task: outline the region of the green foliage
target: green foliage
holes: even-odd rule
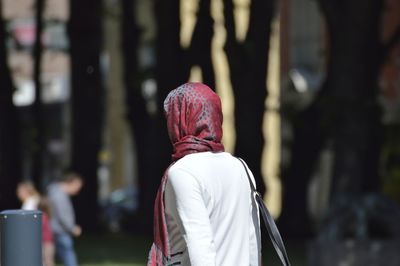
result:
[[[79,261],[79,265],[84,266],[145,266],[147,262],[147,257],[151,242],[151,237],[137,236],[117,234],[111,234],[107,235],[85,235],[75,240],[75,246]],[[292,262],[298,266],[306,266],[306,247],[305,243],[301,241],[299,242],[289,241],[287,244],[287,249]],[[264,265],[275,266],[282,265],[268,239],[267,245],[263,246],[263,257]],[[57,266],[62,266],[61,264],[57,264]]]
[[[147,260],[147,256],[151,243],[151,238],[138,236],[134,237],[127,235],[90,235],[88,236],[83,236],[75,241],[75,245],[80,265],[85,266],[99,265],[102,266],[142,266],[146,264]]]

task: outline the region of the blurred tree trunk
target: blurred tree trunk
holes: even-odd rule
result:
[[[71,63],[71,75],[72,97],[71,101],[72,139],[71,169],[81,174],[85,182],[83,189],[76,199],[75,204],[78,222],[87,230],[95,230],[98,224],[98,204],[97,200],[98,182],[97,177],[98,163],[98,154],[101,147],[103,117],[104,113],[103,100],[104,93],[100,65],[100,58],[102,39],[102,22],[101,18],[102,2],[97,0],[89,0],[85,1],[75,0],[70,0],[70,16],[69,27]]]
[[[0,210],[16,208],[20,205],[19,204],[15,193],[17,184],[21,178],[20,147],[20,142],[19,127],[17,111],[12,101],[13,87],[10,70],[9,71],[7,60],[7,55],[5,43],[6,36],[5,31],[5,24],[1,16],[2,12],[2,4],[0,0]]]
[[[225,23],[227,31],[227,38],[225,46],[225,50],[227,54],[230,71],[230,76],[233,88],[235,99],[235,119],[236,139],[235,154],[244,158],[252,170],[256,180],[258,190],[262,195],[266,192],[261,172],[261,159],[264,146],[263,130],[262,129],[267,91],[266,85],[269,45],[271,29],[271,24],[274,13],[274,0],[255,1],[251,1],[249,28],[245,40],[241,42],[237,40],[235,24],[233,13],[234,7],[232,0],[224,0],[224,9]]]
[[[155,0],[155,9],[157,28],[157,41],[156,48],[157,64],[156,75],[158,87],[159,103],[159,107],[162,107],[163,102],[168,93],[183,83],[187,81],[188,71],[187,65],[184,60],[184,52],[180,44],[180,1],[175,0],[171,1],[159,0]],[[163,116],[163,107],[158,111]]]
[[[378,173],[382,132],[380,109],[377,102],[378,88],[378,78],[383,60],[383,46],[381,40],[381,24],[383,12],[384,1],[378,0],[359,0],[345,1],[340,4],[332,0],[320,0],[320,5],[325,16],[330,37],[330,59],[328,63],[327,76],[323,88],[329,96],[326,104],[325,119],[333,124],[330,130],[333,140],[333,149],[335,156],[333,174],[333,196],[338,193],[357,194],[379,190],[379,177]]]
[[[36,19],[36,38],[34,46],[34,71],[33,76],[35,88],[35,99],[32,107],[34,119],[34,136],[32,146],[32,180],[36,186],[36,187],[40,188],[41,186],[40,181],[42,177],[43,173],[43,163],[44,153],[46,150],[44,122],[43,105],[41,100],[42,96],[41,68],[42,54],[43,49],[42,45],[43,19],[43,13],[45,4],[45,0],[36,0]]]
[[[121,30],[124,72],[123,76],[124,78],[126,93],[127,115],[127,119],[131,129],[134,144],[135,143],[138,172],[139,198],[139,220],[137,222],[135,230],[145,233],[151,233],[153,226],[152,221],[153,215],[154,195],[158,185],[159,181],[156,174],[152,170],[154,163],[152,160],[155,152],[152,140],[156,138],[156,133],[154,128],[155,122],[155,118],[150,115],[146,107],[146,101],[143,96],[141,86],[138,70],[138,45],[140,34],[135,18],[135,0],[122,0],[122,17]]]
[[[322,123],[322,107],[317,100],[307,109],[299,114],[293,125],[293,141],[291,149],[291,162],[288,171],[282,174],[283,186],[283,200],[282,213],[279,219],[279,227],[284,235],[296,238],[308,237],[311,232],[311,222],[308,215],[307,196],[310,178],[314,171],[315,164],[319,158],[320,152],[325,142],[327,132],[326,125]]]
[[[381,66],[394,41],[395,35],[386,45],[381,42],[381,23],[384,3],[380,0],[357,0],[347,1],[319,0],[320,7],[325,17],[329,36],[329,59],[327,67],[327,75],[319,94],[311,107],[300,115],[294,129],[295,140],[292,150],[292,164],[285,181],[285,192],[281,222],[282,228],[293,236],[302,236],[310,230],[307,209],[307,190],[309,181],[321,149],[328,139],[332,140],[334,158],[332,188],[332,198],[342,195],[356,196],[363,193],[372,192],[379,190],[379,162],[382,137],[381,113],[377,98],[378,92],[378,78]]]
[[[157,61],[156,70],[158,110],[156,127],[157,137],[152,140],[154,147],[152,154],[152,160],[153,164],[152,171],[158,187],[160,179],[171,160],[172,147],[168,136],[164,114],[163,105],[164,100],[169,92],[187,81],[189,75],[188,68],[184,60],[184,52],[180,44],[180,1],[174,0],[155,0],[155,10],[157,31],[156,42],[156,55]],[[156,195],[154,190],[152,203]]]
[[[200,0],[199,4],[199,8],[197,14],[197,21],[193,33],[190,45],[187,51],[186,57],[189,62],[188,67],[189,67],[188,71],[190,71],[190,67],[194,65],[198,65],[202,71],[203,83],[207,84],[211,88],[215,91],[215,80],[214,69],[212,61],[212,40],[214,32],[213,27],[214,22],[211,15],[211,0]]]

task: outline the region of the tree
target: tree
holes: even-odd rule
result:
[[[34,125],[34,137],[32,141],[32,172],[32,179],[36,186],[36,187],[40,187],[40,180],[43,174],[43,159],[44,155],[45,139],[43,106],[41,100],[42,91],[41,72],[42,51],[43,51],[42,45],[43,19],[43,13],[45,4],[45,0],[36,0],[36,38],[34,46],[34,72],[35,98],[32,108],[34,120],[35,120]]]
[[[282,218],[282,223],[287,231],[295,235],[301,235],[308,230],[309,224],[306,205],[306,194],[308,183],[316,160],[322,147],[331,139],[334,156],[332,187],[333,200],[344,195],[358,196],[370,192],[376,192],[379,188],[379,161],[382,136],[382,126],[380,122],[380,108],[377,101],[378,87],[377,83],[381,67],[388,53],[398,38],[398,32],[386,43],[381,42],[381,24],[384,2],[380,0],[370,0],[366,1],[358,0],[346,1],[318,0],[325,19],[329,36],[329,60],[327,66],[327,75],[319,94],[311,107],[300,114],[294,128],[295,142],[292,148],[292,164],[285,181],[285,194]]]
[[[10,71],[7,62],[7,53],[5,43],[6,36],[5,29],[5,24],[2,17],[0,19],[0,210],[15,208],[19,206],[15,193],[17,184],[21,179],[20,150],[20,140],[18,118],[16,107],[13,105],[12,96],[14,89]],[[0,0],[0,17],[2,12],[2,3]]]
[[[124,69],[123,76],[125,86],[126,94],[127,115],[126,117],[132,132],[133,142],[135,143],[137,163],[138,183],[140,189],[139,194],[139,201],[138,220],[134,226],[143,233],[149,233],[152,229],[152,224],[154,200],[155,194],[159,184],[161,172],[154,171],[154,165],[153,156],[158,152],[153,140],[158,138],[155,128],[156,118],[149,113],[146,107],[147,103],[143,95],[141,87],[141,79],[138,67],[138,44],[140,36],[140,31],[138,27],[134,16],[136,4],[134,0],[123,0],[121,3],[122,16],[121,31],[122,40],[123,62]]]
[[[165,98],[169,92],[186,81],[189,73],[189,70],[185,62],[184,56],[184,52],[180,44],[180,1],[171,1],[155,0],[155,10],[157,30],[156,51],[157,64],[156,69],[156,75],[158,90],[159,107],[161,107]],[[163,108],[160,108],[159,113],[163,116]]]
[[[191,40],[190,45],[185,52],[185,57],[188,62],[187,65],[187,74],[192,66],[197,65],[201,68],[202,72],[203,83],[207,84],[211,88],[215,91],[215,78],[214,69],[212,61],[212,40],[214,32],[213,29],[213,21],[210,10],[211,6],[211,0],[199,0],[199,7],[197,13],[197,18]]]
[[[269,42],[271,30],[271,24],[274,13],[274,0],[251,1],[249,28],[245,40],[241,42],[237,40],[236,35],[235,23],[233,14],[234,6],[232,0],[224,0],[224,8],[225,24],[227,32],[227,38],[225,46],[225,50],[227,54],[230,71],[230,78],[232,83],[235,100],[235,119],[236,139],[235,154],[246,159],[249,166],[253,171],[256,181],[258,191],[263,195],[265,192],[265,186],[262,178],[261,169],[261,160],[264,143],[262,126],[265,108],[265,101],[267,94],[266,84],[269,46]]]
[[[81,174],[84,179],[85,184],[79,196],[77,196],[75,206],[77,213],[78,222],[82,225],[84,229],[95,229],[98,224],[98,215],[97,192],[98,188],[97,173],[99,163],[98,160],[98,154],[101,147],[103,116],[104,112],[103,107],[103,101],[104,93],[100,65],[101,41],[102,41],[101,26],[101,14],[102,6],[101,1],[95,0],[86,1],[70,0],[70,20],[68,26],[70,41],[71,69],[71,81],[72,93],[71,98],[72,142],[71,169]]]

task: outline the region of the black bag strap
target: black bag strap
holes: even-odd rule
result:
[[[284,266],[289,266],[291,265],[282,239],[274,220],[265,205],[263,200],[261,196],[257,191],[251,179],[246,165],[242,159],[238,158],[242,164],[247,174],[251,189],[255,196],[256,201],[259,206],[264,223],[267,230],[272,243],[281,261]]]

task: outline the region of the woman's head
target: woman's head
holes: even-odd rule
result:
[[[164,110],[167,122],[168,133],[171,141],[174,146],[175,153],[179,150],[179,146],[184,145],[185,147],[183,156],[189,153],[201,151],[220,151],[224,149],[221,143],[222,135],[222,126],[223,118],[220,99],[218,95],[207,86],[201,83],[186,83],[177,88],[169,93],[164,102]],[[175,158],[183,157],[180,155],[175,154]]]
[[[39,194],[35,188],[32,182],[28,181],[23,181],[18,184],[16,194],[17,192],[17,196],[22,202],[31,197],[38,196]]]

